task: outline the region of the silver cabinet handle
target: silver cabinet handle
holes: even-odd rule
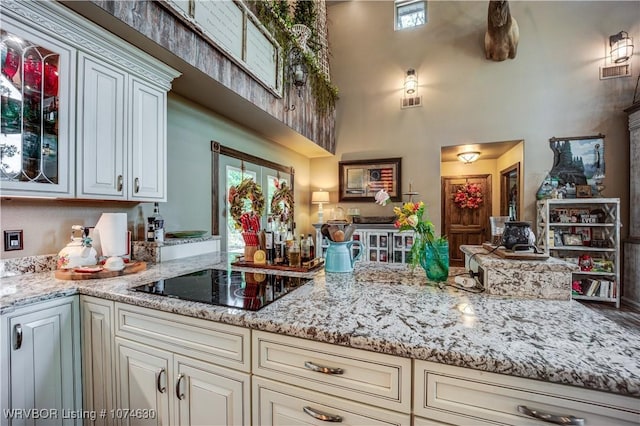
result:
[[[186,397],[185,396],[184,392],[181,391],[181,382],[185,376],[183,375],[185,374],[179,374],[176,384],[176,388],[175,389],[176,393],[176,397],[180,400],[182,400]]]
[[[303,411],[310,416],[314,418],[322,421],[331,422],[342,422],[342,417],[338,415],[333,415],[321,412],[311,408],[312,407],[304,406]]]
[[[118,175],[117,180],[117,191],[122,191],[123,187],[123,177],[122,175]]]
[[[161,385],[161,379],[163,374],[167,375],[166,374],[166,371],[163,367],[157,375],[157,388],[158,392],[163,393],[167,392],[166,391],[166,387]]]
[[[337,375],[341,375],[345,371],[341,368],[335,368],[323,366],[320,366],[310,361],[306,361],[304,365],[305,367],[306,368],[316,372],[320,372],[326,374]]]
[[[135,193],[138,193],[140,188],[140,179],[136,177],[134,181],[134,185]]]
[[[20,349],[22,345],[23,335],[21,324],[16,324],[14,327],[14,350],[16,350]]]
[[[561,425],[571,425],[584,426],[585,420],[581,418],[577,418],[573,416],[554,415],[552,414],[530,409],[526,406],[522,405],[517,406],[519,412],[528,416],[550,423]]]

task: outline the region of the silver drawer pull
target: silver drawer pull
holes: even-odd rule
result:
[[[21,348],[23,339],[23,334],[21,324],[16,324],[14,327],[14,336],[15,334],[14,341],[14,350],[17,350]]]
[[[326,374],[339,375],[343,374],[344,370],[341,368],[335,368],[323,366],[320,366],[310,361],[306,361],[304,365],[305,367],[306,368],[316,372],[320,372]]]
[[[175,391],[176,391],[176,397],[180,400],[181,400],[185,399],[185,394],[181,390],[181,383],[186,375],[180,373],[177,379]]]
[[[546,422],[561,425],[571,425],[584,426],[585,420],[581,418],[577,418],[573,416],[569,416],[555,415],[535,410],[530,409],[526,406],[522,405],[518,405],[518,411],[521,413],[534,418],[542,420]]]
[[[165,374],[166,374],[166,370],[163,368],[162,368],[157,375],[157,379],[156,386],[159,393],[163,393],[166,392],[166,387],[161,385],[161,379],[164,373]]]
[[[310,407],[306,406],[302,408],[304,412],[314,418],[322,421],[331,422],[342,422],[342,417],[338,415],[333,415],[325,413],[313,409]]]

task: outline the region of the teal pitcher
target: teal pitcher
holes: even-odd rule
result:
[[[356,241],[338,242],[329,241],[329,246],[327,249],[325,256],[325,271],[330,272],[347,273],[353,271],[354,262],[360,258],[364,249],[363,245],[360,241],[354,240]],[[351,247],[355,244],[359,245],[360,249],[355,257],[352,256],[352,251]]]

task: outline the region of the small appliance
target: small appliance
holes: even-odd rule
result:
[[[207,269],[134,287],[129,290],[185,300],[254,311],[258,310],[305,284],[312,279],[296,277],[250,272],[235,271],[215,269]]]

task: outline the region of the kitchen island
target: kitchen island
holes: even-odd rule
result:
[[[129,291],[130,287],[207,268],[226,268],[229,262],[224,254],[208,254],[152,265],[147,270],[137,274],[101,280],[66,281],[54,279],[52,272],[3,278],[0,296],[0,313],[7,313],[20,306],[77,293],[182,315],[333,344],[444,364],[640,397],[640,331],[634,334],[575,301],[524,299],[470,293],[450,288],[442,289],[433,286],[387,282],[360,282],[356,274],[287,273],[296,276],[313,276],[314,280],[257,312],[208,305]],[[366,268],[366,263],[360,263],[358,268]]]

